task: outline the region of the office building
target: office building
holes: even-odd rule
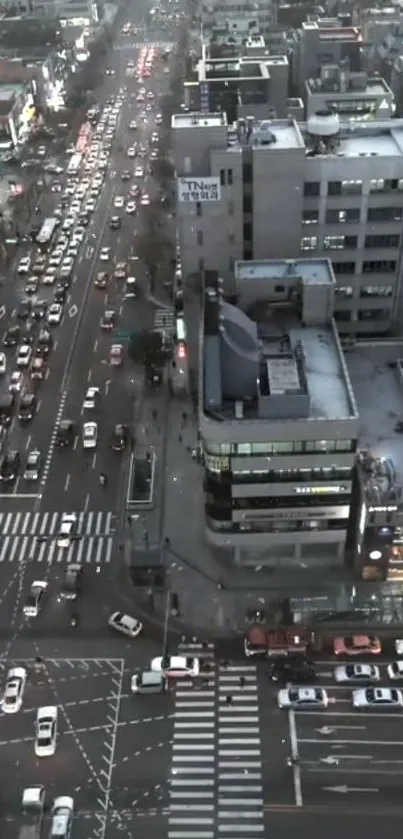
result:
[[[233,43],[241,44],[243,40],[252,35],[264,34],[271,26],[275,22],[276,16],[274,4],[268,0],[253,0],[255,2],[235,0],[211,0],[203,3],[202,8],[202,26],[205,31],[214,28],[225,28]]]
[[[233,270],[235,261],[310,257],[331,259],[336,280],[334,318],[342,335],[385,334],[401,328],[401,268],[403,201],[403,120],[392,120],[364,123],[341,123],[337,115],[328,113],[313,117],[300,127],[292,120],[265,120],[243,119],[229,127],[225,114],[190,113],[173,116],[173,151],[178,180],[177,218],[184,279],[198,277],[206,270],[217,271],[224,281],[226,293],[233,293]]]
[[[394,94],[384,79],[378,76],[371,78],[364,71],[353,73],[347,68],[343,69],[338,65],[321,67],[320,76],[316,78],[308,79],[305,84],[306,119],[313,116],[321,110],[332,110],[339,114],[341,120],[350,121],[391,119],[395,112]]]
[[[237,563],[278,567],[343,566],[353,500],[353,482],[359,422],[352,388],[332,315],[336,284],[330,260],[309,259],[295,260],[238,262],[234,266],[236,306],[223,297],[221,280],[206,281],[200,347],[199,425],[205,465],[205,522],[207,539],[214,545],[232,550]]]
[[[292,63],[292,79],[294,92],[303,96],[306,83],[308,79],[314,79],[318,77],[323,66],[332,65],[343,66],[345,62],[352,72],[358,72],[363,69],[362,64],[362,57],[363,41],[360,26],[343,26],[338,18],[321,18],[316,20],[304,21],[300,29],[293,32],[291,37]]]
[[[265,55],[265,45],[262,37],[248,40],[244,48],[245,56],[211,59],[209,49],[203,46],[203,54],[194,71],[191,79],[185,82],[185,104],[192,110],[209,112],[224,111],[229,121],[233,123],[242,113],[242,109],[255,113],[260,106],[267,117],[270,112],[279,117],[287,116],[288,89],[289,83],[289,63],[286,55],[275,56]]]

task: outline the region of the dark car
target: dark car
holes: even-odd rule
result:
[[[81,226],[86,227],[89,225],[90,218],[89,214],[85,212],[81,212],[79,215],[79,222]]]
[[[101,318],[100,322],[100,326],[102,330],[109,331],[113,329],[115,324],[116,316],[114,310],[106,310]]]
[[[75,430],[74,423],[69,420],[62,420],[58,425],[56,431],[56,446],[60,448],[69,448],[73,445],[75,437]]]
[[[121,174],[121,180],[124,181],[130,180],[132,175],[131,176],[131,172],[128,170],[124,170]]]
[[[65,302],[67,295],[67,290],[63,285],[59,284],[55,287],[54,294],[54,302],[59,304],[63,304]]]
[[[31,313],[31,317],[35,320],[42,320],[45,316],[47,308],[47,304],[46,301],[40,300],[41,301],[36,301],[32,307]]]
[[[111,446],[112,450],[118,452],[123,451],[127,447],[129,440],[129,430],[127,425],[121,424],[117,424],[114,428],[111,439]]]
[[[17,317],[22,320],[26,320],[30,316],[31,312],[31,301],[28,299],[24,299],[20,301],[20,302],[17,308]]]
[[[53,339],[51,335],[47,330],[43,329],[40,333],[38,337],[37,345],[36,350],[36,356],[43,357],[49,355],[53,345]]]
[[[4,483],[10,483],[16,480],[20,466],[20,455],[18,451],[14,450],[10,450],[4,454],[0,466],[0,480]]]
[[[315,680],[316,674],[314,663],[304,655],[296,655],[280,656],[273,661],[269,668],[269,679],[274,682],[284,684],[291,683],[296,684],[307,683],[311,683]]]
[[[110,221],[110,225],[111,229],[117,230],[121,228],[121,226],[122,222],[120,217],[118,216],[112,216]]]
[[[15,396],[11,393],[9,394],[4,394],[0,395],[0,423],[2,427],[8,427],[11,423],[13,417],[15,405]]]
[[[72,563],[67,566],[65,573],[60,595],[63,600],[76,600],[80,595],[82,590],[83,568],[79,563]]]
[[[32,393],[24,393],[21,398],[19,406],[19,411],[18,415],[21,422],[28,422],[32,420],[36,412],[37,408],[37,397]]]
[[[14,347],[20,342],[20,338],[21,330],[19,326],[15,325],[8,328],[5,333],[3,337],[3,346],[8,347]]]

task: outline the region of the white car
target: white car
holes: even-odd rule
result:
[[[11,714],[19,711],[22,705],[27,676],[27,672],[25,668],[21,667],[10,668],[7,675],[5,688],[1,705],[3,712]]]
[[[91,387],[87,389],[83,404],[83,408],[86,409],[91,410],[96,408],[100,392],[100,389],[97,387]]]
[[[97,447],[98,437],[98,428],[97,423],[93,422],[86,422],[83,427],[83,435],[82,440],[84,449],[94,449]]]
[[[31,258],[30,256],[26,256],[21,259],[19,263],[17,268],[18,274],[22,275],[26,275],[30,272],[31,264]]]
[[[62,548],[68,548],[71,543],[71,538],[76,525],[77,517],[75,513],[63,513],[59,531],[57,538],[57,547]]]
[[[38,709],[36,718],[35,733],[35,742],[34,747],[36,756],[41,757],[54,756],[56,748],[58,711],[56,706],[43,706]]]
[[[327,707],[328,703],[328,696],[325,689],[318,687],[292,687],[282,689],[278,692],[277,699],[277,704],[280,709],[323,709]]]
[[[134,173],[134,177],[139,178],[143,178],[144,176],[144,171],[143,167],[139,166],[138,165],[135,169]]]
[[[6,372],[6,356],[4,352],[0,352],[0,375],[4,375]]]
[[[57,268],[55,267],[51,267],[47,268],[43,276],[42,281],[44,285],[51,285],[55,283],[57,272]]]
[[[140,202],[142,206],[149,206],[150,204],[150,199],[148,195],[149,194],[144,193],[141,198],[141,200]]]
[[[349,664],[337,666],[334,671],[334,678],[337,683],[360,683],[364,685],[379,682],[380,680],[380,671],[378,666],[370,664],[357,664]]]
[[[150,667],[153,672],[160,672],[165,674],[170,677],[178,678],[187,677],[197,677],[200,672],[200,663],[198,658],[183,656],[170,656],[166,658],[160,657],[152,659]]]
[[[23,378],[23,374],[19,371],[14,371],[11,375],[9,385],[9,393],[16,393],[20,392],[22,386]]]
[[[109,626],[119,632],[129,637],[134,638],[138,636],[142,630],[143,626],[140,621],[126,614],[119,612],[115,612],[110,617],[108,621]]]
[[[69,246],[67,251],[66,256],[67,259],[71,259],[73,260],[77,258],[79,250],[77,245],[73,243],[73,240],[72,242]]]
[[[68,796],[59,796],[54,801],[51,813],[51,818],[50,839],[68,839],[71,835],[74,812],[74,801],[72,797]]]
[[[135,202],[128,202],[128,204],[126,206],[126,212],[129,214],[135,214],[136,210],[136,206]]]
[[[352,701],[353,707],[357,709],[376,708],[383,709],[381,708],[391,709],[403,707],[403,694],[401,690],[396,688],[366,688],[352,691]]]
[[[93,200],[88,200],[90,201],[87,201],[84,207],[84,211],[87,213],[91,213],[94,212],[96,204],[97,203]]]
[[[58,267],[63,258],[64,254],[64,249],[58,248],[59,249],[55,249],[49,259],[49,267]]]
[[[110,247],[102,247],[99,257],[100,261],[108,261],[110,258],[110,251],[111,251]]]
[[[403,655],[403,639],[396,639],[394,643],[396,655]]]
[[[19,347],[16,359],[16,364],[18,368],[28,368],[32,355],[32,349],[30,345],[24,344]]]
[[[134,158],[136,155],[136,151],[134,147],[129,147],[127,150],[127,156],[130,158]]]
[[[47,581],[35,580],[31,585],[23,609],[23,613],[25,617],[37,617],[40,611],[43,598],[48,586]]]
[[[392,662],[387,668],[387,672],[389,679],[394,680],[403,680],[403,660],[398,660]]]
[[[56,325],[60,324],[62,317],[63,313],[63,309],[61,305],[62,304],[54,303],[49,306],[47,313],[47,321],[49,325]]]
[[[124,198],[121,196],[116,196],[114,200],[114,207],[118,209],[118,208],[122,208],[124,205]]]
[[[86,233],[85,228],[81,226],[77,226],[73,232],[72,241],[81,244],[81,243],[85,237]]]

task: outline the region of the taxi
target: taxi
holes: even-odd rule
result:
[[[123,360],[123,346],[120,344],[113,344],[110,349],[109,359],[111,366],[122,366]]]

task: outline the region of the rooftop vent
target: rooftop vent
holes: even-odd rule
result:
[[[314,137],[323,138],[330,138],[335,136],[339,133],[340,123],[338,114],[329,110],[322,109],[308,119],[307,127],[310,135]]]

